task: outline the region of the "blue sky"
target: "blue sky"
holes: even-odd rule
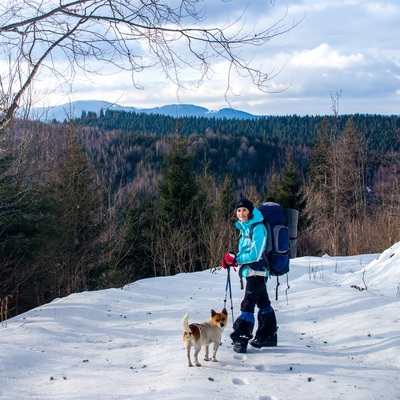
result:
[[[46,99],[53,105],[78,100],[105,100],[123,105],[146,108],[181,102],[205,107],[214,110],[229,106],[258,115],[319,115],[332,114],[332,95],[341,94],[338,106],[339,114],[367,113],[372,114],[400,114],[400,47],[398,43],[400,31],[400,4],[398,0],[379,1],[357,0],[249,0],[247,4],[242,0],[223,1],[217,0],[206,0],[207,24],[219,26],[238,15],[246,7],[246,25],[264,28],[271,25],[286,15],[282,23],[288,28],[293,21],[300,22],[293,30],[274,38],[263,47],[254,48],[247,56],[253,59],[273,76],[279,72],[270,82],[270,93],[260,92],[247,80],[237,76],[233,82],[236,96],[229,96],[229,103],[225,100],[226,82],[226,66],[220,62],[214,65],[216,73],[197,90],[180,90],[166,79],[161,71],[153,70],[145,71],[135,77],[136,81],[143,86],[143,90],[137,90],[131,83],[130,74],[117,73],[106,78],[98,76],[90,80],[77,76],[72,95],[55,93]],[[192,79],[190,71],[183,79]]]

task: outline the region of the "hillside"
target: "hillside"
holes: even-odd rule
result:
[[[56,120],[62,123],[65,119],[74,118],[80,118],[83,112],[93,112],[97,114],[101,111],[105,112],[109,110],[114,111],[119,111],[140,113],[154,115],[160,115],[174,117],[194,117],[217,118],[228,118],[249,119],[256,118],[256,116],[242,111],[229,108],[225,108],[220,110],[209,110],[206,108],[188,104],[174,104],[150,108],[145,108],[127,107],[105,101],[93,100],[87,101],[76,101],[56,106],[33,108],[31,111],[31,115],[34,119],[38,119],[45,122]]]
[[[268,282],[269,292],[277,314],[279,329],[279,347],[259,350],[249,349],[247,354],[234,354],[229,337],[232,325],[232,317],[223,335],[217,363],[204,362],[202,367],[188,368],[182,341],[181,319],[188,309],[191,322],[199,322],[208,318],[211,308],[223,309],[227,274],[224,270],[182,274],[142,280],[120,288],[74,294],[54,301],[11,319],[2,325],[0,336],[2,344],[0,398],[6,400],[100,400],[157,399],[173,400],[187,398],[198,400],[207,399],[262,400],[306,399],[399,400],[400,349],[399,326],[400,242],[379,255],[361,255],[350,257],[305,257],[292,260],[287,303],[285,296],[286,282],[282,280],[278,302],[274,298],[274,281]],[[228,295],[227,302],[229,316],[238,316],[242,296],[237,275],[232,274],[233,310]],[[363,277],[369,290],[358,290],[350,286],[363,287]]]

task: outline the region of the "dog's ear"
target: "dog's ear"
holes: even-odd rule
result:
[[[228,315],[228,313],[225,307],[222,311],[222,314]]]
[[[211,309],[211,316],[213,317],[217,314],[215,310],[213,309]]]

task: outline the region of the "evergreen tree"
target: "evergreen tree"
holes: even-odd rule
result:
[[[283,208],[291,208],[299,211],[298,230],[299,234],[310,224],[306,210],[306,200],[303,188],[303,182],[300,180],[298,170],[292,161],[291,156],[288,151],[286,161],[283,166],[280,175],[274,174],[270,182],[269,196],[273,197]]]
[[[150,244],[148,238],[151,238],[151,224],[154,219],[154,214],[153,199],[142,196],[138,196],[133,187],[129,192],[127,200],[119,206],[114,216],[115,220],[113,225],[112,242],[112,256],[109,268],[101,275],[101,283],[103,287],[120,286],[148,277],[157,275],[153,269],[154,265],[151,257]]]
[[[226,175],[223,181],[222,187],[218,193],[217,201],[216,206],[216,213],[219,217],[218,219],[224,220],[233,225],[236,220],[235,209],[236,202],[235,195],[233,188],[232,180]]]
[[[230,178],[226,176],[221,187],[216,189],[216,197],[210,208],[212,212],[212,219],[207,228],[208,248],[210,259],[209,267],[219,267],[223,256],[225,252],[230,251],[236,253],[237,249],[237,230],[234,224],[237,219],[235,207],[236,203],[235,196]]]
[[[162,218],[169,223],[171,227],[179,227],[192,221],[196,217],[197,211],[199,188],[193,165],[193,154],[187,153],[186,148],[187,142],[175,136],[170,142],[170,152],[164,155],[165,166],[162,171],[163,177],[162,181],[158,184],[159,198],[159,202],[158,207]]]
[[[104,226],[102,214],[102,199],[100,187],[96,180],[94,169],[84,152],[77,136],[70,125],[65,133],[66,137],[66,145],[59,152],[54,178],[54,190],[57,207],[57,214],[54,218],[53,222],[58,231],[51,242],[47,253],[43,257],[42,263],[47,266],[48,274],[51,278],[51,290],[54,297],[64,296],[74,292],[92,289],[97,286],[94,281],[99,274],[99,270],[103,262],[103,256],[102,235],[104,231]],[[46,285],[42,289],[46,291]]]
[[[17,160],[13,155],[8,154],[0,158],[0,300],[9,297],[9,311],[12,316],[38,305],[33,283],[33,277],[37,271],[34,266],[39,254],[44,250],[46,241],[52,231],[47,218],[51,212],[51,200],[46,187],[41,187],[36,183],[27,184],[25,171],[19,168],[21,159]]]
[[[160,261],[162,274],[167,275],[195,270],[197,254],[197,232],[199,221],[199,199],[200,191],[192,163],[193,158],[192,154],[187,153],[185,141],[176,136],[170,143],[170,152],[164,155],[165,167],[162,172],[163,178],[158,187],[159,195],[156,219],[157,221],[154,231],[155,236],[153,248],[153,255]]]
[[[364,220],[366,213],[366,173],[367,169],[365,147],[362,135],[354,126],[353,122],[350,118],[343,131],[338,131],[337,124],[323,123],[320,139],[317,143],[310,167],[310,185],[307,197],[309,214],[313,217],[314,226],[318,226],[323,230],[322,234],[318,233],[323,239],[325,247],[324,251],[334,255],[347,255],[354,251],[354,227],[361,233],[360,227],[364,225]]]
[[[197,177],[199,190],[198,194],[197,207],[198,223],[196,223],[197,227],[194,232],[196,238],[197,246],[196,254],[198,254],[197,261],[195,268],[201,270],[210,268],[213,264],[213,249],[209,247],[210,235],[210,229],[213,219],[213,203],[214,203],[212,190],[214,182],[214,175],[209,172],[209,167],[210,163],[208,162],[205,154],[204,159],[202,164],[203,168],[201,175]]]
[[[330,174],[329,163],[328,159],[331,147],[331,143],[330,139],[329,130],[330,123],[328,118],[325,118],[322,123],[318,130],[318,133],[313,146],[313,152],[311,161],[308,170],[308,174],[310,178],[310,182],[313,188],[318,189],[322,187],[327,185],[330,179]]]

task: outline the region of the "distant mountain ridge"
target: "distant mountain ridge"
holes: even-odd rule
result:
[[[126,107],[105,101],[93,100],[77,101],[61,105],[42,108],[33,108],[30,115],[35,119],[48,122],[55,120],[62,122],[67,119],[72,118],[80,118],[83,112],[93,112],[98,113],[101,111],[111,110],[140,113],[165,115],[177,118],[180,117],[195,117],[237,119],[254,119],[259,117],[246,112],[229,108],[224,108],[217,111],[211,111],[206,108],[189,104],[174,104],[151,108],[144,108]]]

